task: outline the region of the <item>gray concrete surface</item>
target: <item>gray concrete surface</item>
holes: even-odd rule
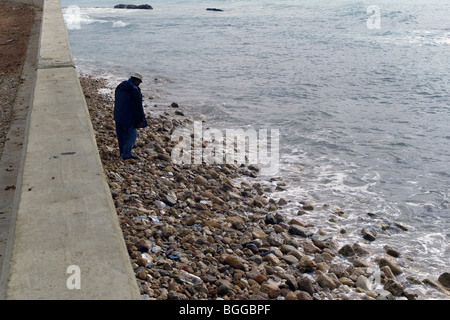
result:
[[[36,69],[42,12],[41,10],[36,10],[35,20],[30,33],[26,57],[24,63],[21,79],[12,108],[13,117],[10,123],[10,127],[7,134],[3,152],[0,158],[0,268],[3,264],[3,261],[6,250],[8,237],[11,224],[11,218],[14,199],[16,189],[11,187],[16,186],[19,173],[22,155],[28,116],[30,109],[32,90],[34,86],[35,82]]]
[[[35,84],[32,96],[32,108],[28,118],[24,149],[12,213],[11,226],[1,280],[1,299],[18,299],[49,300],[58,299],[75,300],[118,299],[122,300],[140,299],[140,295],[105,176],[98,152],[92,126],[84,97],[72,59],[67,33],[62,14],[60,0],[46,0],[44,4]]]

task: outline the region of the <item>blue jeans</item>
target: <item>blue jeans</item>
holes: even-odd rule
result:
[[[120,123],[116,122],[116,132],[119,146],[120,154],[124,160],[129,158],[133,156],[132,149],[134,146],[135,142],[137,138],[137,129],[135,128],[130,127],[121,125]]]

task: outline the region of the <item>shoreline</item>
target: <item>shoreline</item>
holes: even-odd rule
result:
[[[0,159],[2,156],[3,150],[6,143],[6,137],[14,117],[13,105],[18,93],[17,91],[21,83],[23,83],[22,74],[22,70],[25,62],[30,34],[31,34],[35,16],[34,7],[24,4],[9,2],[2,2],[0,5],[1,20],[0,25],[0,45],[1,51],[0,58],[0,94],[1,98],[0,105]]]
[[[135,153],[140,157],[139,161],[123,161],[119,159],[116,145],[114,123],[112,117],[113,98],[100,89],[107,88],[106,80],[80,74],[80,80],[91,116],[100,155],[133,267],[143,299],[169,300],[208,299],[264,300],[275,299],[295,300],[426,299],[428,290],[436,290],[444,299],[449,297],[449,291],[436,280],[428,279],[421,280],[410,275],[400,279],[410,272],[397,261],[401,253],[387,246],[384,255],[374,257],[370,250],[370,242],[376,240],[368,229],[359,242],[341,245],[329,235],[302,220],[302,215],[314,210],[314,206],[306,206],[294,218],[276,214],[285,204],[270,197],[267,189],[257,181],[257,169],[229,165],[178,165],[171,163],[170,152],[175,145],[169,136],[175,129],[190,121],[183,113],[169,106],[159,115],[147,114],[148,128],[139,130]],[[235,180],[244,177],[240,184]]]

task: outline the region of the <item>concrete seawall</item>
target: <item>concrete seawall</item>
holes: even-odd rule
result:
[[[25,134],[25,140],[12,212],[11,225],[2,273],[0,299],[63,299],[67,300],[122,299],[140,299],[138,287],[118,221],[113,202],[100,159],[88,110],[73,62],[66,28],[59,0],[24,0],[19,2],[35,5],[43,9],[34,88],[32,93]]]

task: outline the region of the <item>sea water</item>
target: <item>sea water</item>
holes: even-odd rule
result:
[[[106,78],[114,85],[136,71],[144,75],[143,92],[154,99],[144,101],[150,113],[158,109],[154,106],[176,102],[195,119],[206,119],[208,126],[220,129],[278,129],[280,133],[280,162],[278,174],[265,182],[275,187],[281,180],[287,184],[271,196],[291,201],[281,212],[295,215],[303,202],[314,202],[315,209],[303,217],[343,243],[363,242],[360,229],[367,228],[377,233],[377,239],[368,245],[370,249],[381,254],[386,244],[402,252],[404,268],[435,279],[450,268],[450,62],[450,3],[446,1],[314,1],[286,0],[218,1],[156,0],[148,2],[154,10],[113,9],[118,3],[141,4],[134,1],[81,1],[63,0],[62,4],[74,60],[79,71]],[[206,11],[213,6],[224,11]]]

